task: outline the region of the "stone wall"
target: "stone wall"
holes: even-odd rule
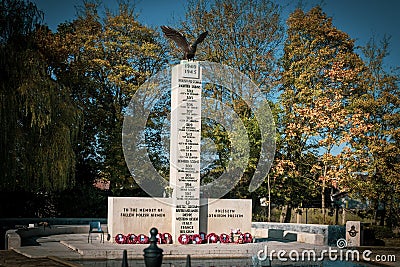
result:
[[[252,222],[252,228],[259,232],[263,230],[260,229],[274,229],[295,232],[303,233],[316,234],[322,235],[324,240],[323,242],[325,245],[336,246],[336,241],[340,238],[345,238],[345,226],[333,225],[309,224],[284,223],[270,222]]]
[[[5,232],[5,249],[17,248],[22,246],[25,240],[31,237],[38,237],[54,235],[63,234],[79,234],[83,233],[88,234],[89,232],[89,225],[54,225],[50,227],[44,227],[40,226],[18,229],[10,229]],[[107,233],[107,225],[102,224],[102,228],[105,233]]]

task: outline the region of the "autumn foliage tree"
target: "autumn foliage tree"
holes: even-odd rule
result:
[[[399,144],[400,122],[400,101],[399,76],[394,72],[388,72],[384,66],[384,60],[388,54],[389,39],[384,38],[379,46],[372,38],[362,50],[369,73],[367,84],[367,91],[357,97],[353,104],[368,115],[365,120],[369,127],[367,132],[363,135],[349,135],[348,142],[352,144],[352,149],[348,149],[343,153],[341,163],[343,167],[340,171],[342,187],[347,188],[352,197],[371,203],[370,208],[373,212],[373,220],[381,225],[393,226],[398,225],[400,219],[398,214],[400,194],[399,180],[400,166],[400,148]]]
[[[292,13],[287,21],[288,27],[282,62],[282,84],[280,97],[283,113],[281,120],[282,147],[281,157],[277,159],[275,170],[275,178],[281,181],[287,192],[286,203],[296,207],[318,191],[320,192],[323,211],[326,203],[325,196],[326,188],[336,181],[336,172],[339,167],[337,157],[338,149],[345,141],[344,136],[347,131],[353,129],[355,134],[359,134],[365,129],[360,111],[350,108],[355,94],[365,90],[364,75],[365,67],[359,56],[354,53],[354,43],[347,34],[339,30],[332,25],[332,20],[323,13],[320,7],[316,7],[305,13],[299,9]]]
[[[97,178],[110,181],[114,192],[129,190],[135,187],[135,183],[126,166],[123,154],[121,136],[124,111],[133,95],[146,78],[153,74],[164,64],[161,47],[157,42],[155,32],[140,24],[135,17],[133,9],[125,3],[121,3],[116,14],[108,10],[103,20],[98,13],[99,5],[87,1],[80,11],[78,18],[70,23],[61,24],[56,33],[49,42],[59,55],[54,73],[60,83],[64,84],[71,88],[74,100],[82,111],[84,121],[82,134],[77,148],[78,162],[78,170],[82,171],[81,175],[90,174],[91,178]]]

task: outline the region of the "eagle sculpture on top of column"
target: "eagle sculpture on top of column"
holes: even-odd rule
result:
[[[172,28],[167,26],[161,26],[161,28],[166,37],[174,41],[178,46],[184,53],[184,58],[182,59],[189,60],[193,60],[196,52],[197,46],[197,45],[203,41],[208,34],[208,30],[200,34],[197,38],[194,43],[190,44],[187,40],[185,36],[183,34]]]

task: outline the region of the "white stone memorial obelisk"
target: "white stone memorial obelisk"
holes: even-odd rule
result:
[[[199,233],[200,180],[200,153],[201,131],[201,101],[202,79],[201,69],[199,62],[193,61],[182,60],[180,64],[172,67],[171,94],[171,113],[170,146],[170,185],[173,189],[172,196],[174,205],[172,209],[172,235],[176,244],[179,237],[182,233],[190,235]]]

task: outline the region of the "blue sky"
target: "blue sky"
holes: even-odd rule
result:
[[[356,45],[364,45],[373,35],[379,42],[385,34],[391,36],[390,47],[390,54],[386,61],[387,67],[391,67],[400,66],[400,0],[324,0],[322,5],[323,9],[333,20],[334,25],[339,29],[349,34],[351,38],[356,39]],[[184,13],[186,2],[185,0],[141,0],[136,2],[136,10],[139,16],[139,21],[145,25],[157,27],[164,24],[171,25],[176,24],[179,20],[184,18]],[[49,0],[32,0],[45,14],[45,22],[52,30],[56,30],[58,24],[67,21],[72,21],[75,17],[76,11],[75,7],[83,4],[81,0],[65,0],[61,1]],[[112,9],[116,10],[117,4],[117,0],[104,0],[103,2]],[[322,1],[314,0],[302,1],[309,7],[313,6],[313,3],[319,3]],[[278,2],[289,3],[295,3],[296,1],[285,0]],[[286,16],[282,19],[286,20]]]

